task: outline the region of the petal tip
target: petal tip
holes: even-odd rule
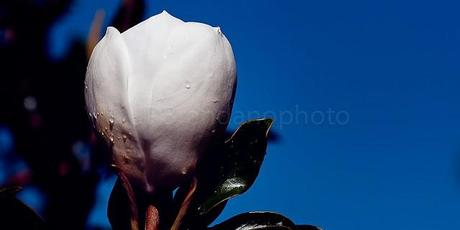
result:
[[[105,36],[109,37],[109,38],[115,35],[119,35],[120,34],[118,30],[114,27],[111,26],[107,27]]]
[[[165,10],[164,10],[158,15],[160,16],[170,18],[176,18],[170,14],[170,13]]]
[[[219,35],[222,35],[222,31],[220,27],[218,26],[216,27],[214,27],[215,32]]]
[[[181,20],[173,16],[168,12],[165,10],[164,9],[161,13],[154,15],[148,19],[146,21],[149,23],[159,23],[157,22],[164,23],[168,23],[172,21],[181,21]]]

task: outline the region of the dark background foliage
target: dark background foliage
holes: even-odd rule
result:
[[[46,201],[42,215],[52,229],[84,229],[88,215],[96,197],[95,190],[103,171],[107,170],[105,149],[91,129],[84,107],[83,86],[87,61],[86,46],[84,42],[76,40],[67,56],[57,61],[49,59],[47,43],[49,31],[54,22],[67,12],[73,1],[69,0],[45,0],[41,1],[21,0],[0,2],[0,61],[2,71],[0,89],[0,123],[5,136],[14,138],[14,145],[1,155],[0,159],[3,163],[1,169],[5,179],[1,182],[3,186],[17,185],[27,187],[32,184],[41,194],[46,194]],[[122,31],[134,25],[143,18],[144,1],[124,1],[110,24]],[[91,151],[99,154],[87,154]]]

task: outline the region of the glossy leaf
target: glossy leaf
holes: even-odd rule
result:
[[[226,158],[223,162],[219,171],[220,179],[219,183],[215,186],[212,194],[197,209],[202,215],[222,202],[227,200],[248,190],[255,180],[258,175],[262,162],[264,158],[267,145],[268,132],[272,124],[272,119],[258,119],[242,124],[238,130],[232,135],[230,139],[225,142],[224,151]]]
[[[199,184],[194,204],[194,210],[202,217],[206,219],[207,224],[215,219],[223,208],[226,200],[243,193],[251,187],[257,177],[266,152],[268,136],[268,132],[272,124],[272,119],[257,119],[242,124],[228,140],[215,147],[206,160],[200,165],[198,175]],[[215,207],[216,211],[212,211]]]
[[[292,221],[285,217],[279,214],[271,212],[249,212],[247,213],[240,214],[210,228],[208,229],[213,230],[260,230],[264,229],[277,230],[294,230],[298,229],[313,230],[320,230],[319,228],[309,225],[296,226]]]

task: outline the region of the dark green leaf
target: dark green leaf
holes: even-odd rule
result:
[[[199,214],[204,214],[219,204],[227,200],[248,190],[255,180],[258,175],[262,162],[264,158],[267,145],[267,140],[268,132],[272,124],[272,119],[260,119],[247,122],[241,125],[231,137],[230,139],[226,141],[223,150],[226,159],[220,162],[219,181],[210,195],[198,208]]]
[[[208,224],[216,218],[223,209],[227,200],[248,190],[254,182],[258,174],[265,155],[267,144],[268,132],[272,124],[272,119],[257,119],[242,124],[228,140],[216,146],[210,154],[208,158],[203,161],[199,167],[198,178],[199,183],[192,210],[192,212],[196,212],[199,216],[192,219],[201,218],[207,219],[205,224]]]
[[[285,217],[279,214],[271,212],[249,212],[247,213],[240,214],[210,228],[210,230],[259,230],[263,229],[280,230],[296,230],[296,225],[292,221]]]

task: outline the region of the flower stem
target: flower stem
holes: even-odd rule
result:
[[[119,178],[121,179],[123,186],[126,190],[128,197],[130,205],[131,213],[130,221],[131,225],[131,230],[139,230],[139,222],[138,217],[139,219],[138,212],[137,203],[136,201],[135,194],[129,182],[127,177],[123,173],[119,172]]]
[[[177,230],[179,229],[185,215],[186,214],[191,202],[195,191],[196,191],[197,185],[197,179],[198,178],[194,177],[193,178],[188,191],[182,203],[178,213],[174,222],[171,228],[171,230]]]
[[[151,204],[147,207],[145,219],[146,217],[145,224],[145,230],[158,230],[159,222],[159,214],[157,208],[153,205]]]

